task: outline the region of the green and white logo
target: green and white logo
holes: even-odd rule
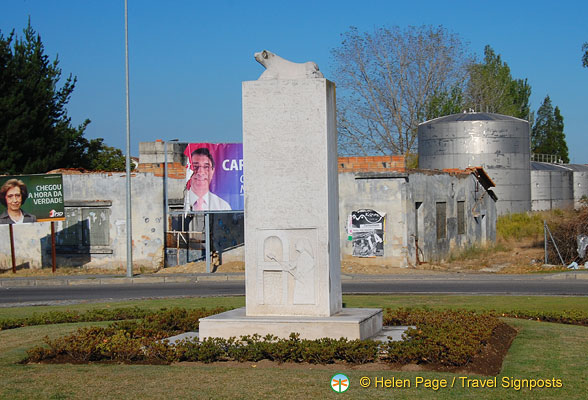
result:
[[[349,379],[346,375],[340,374],[335,374],[331,379],[331,387],[335,392],[340,393],[345,392],[349,387],[350,383]]]

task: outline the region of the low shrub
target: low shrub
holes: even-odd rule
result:
[[[16,318],[0,320],[0,330],[12,329],[27,326],[81,322],[113,321],[135,319],[143,318],[147,315],[154,312],[136,307],[129,307],[125,308],[103,309],[90,310],[85,312],[69,311],[52,311],[44,313],[33,314],[33,316],[25,318]]]
[[[279,363],[288,362],[299,362],[302,358],[302,348],[300,335],[296,333],[291,333],[288,339],[278,339],[274,337],[266,337],[266,340],[273,342],[272,351],[268,353],[268,359]]]
[[[71,335],[52,340],[46,337],[45,345],[31,348],[24,362],[65,362],[80,363],[101,361],[128,363],[138,362],[158,364],[185,361],[213,362],[230,360],[255,362],[264,359],[280,362],[306,362],[316,364],[325,364],[337,362],[360,364],[381,360],[393,363],[432,363],[450,366],[464,366],[483,349],[500,323],[499,317],[511,317],[588,326],[588,313],[577,310],[557,312],[536,312],[516,310],[505,312],[478,313],[464,310],[432,310],[425,308],[409,308],[385,309],[383,325],[402,325],[415,326],[405,332],[403,341],[384,344],[369,340],[328,339],[307,340],[294,333],[286,340],[270,335],[263,337],[256,335],[228,339],[210,338],[203,341],[183,341],[172,346],[164,339],[184,332],[198,330],[198,319],[224,311],[224,308],[191,310],[172,308],[145,315],[144,319],[116,321],[105,327],[91,327],[81,328]]]
[[[138,307],[130,307],[128,308],[100,309],[90,310],[85,312],[69,311],[54,311],[36,314],[30,317],[25,318],[0,320],[0,330],[12,329],[27,326],[67,323],[84,322],[115,321],[122,321],[138,319],[144,319],[146,328],[155,326],[160,327],[164,326],[166,331],[184,331],[193,329],[198,326],[198,319],[205,316],[229,310],[226,308],[216,308],[211,310],[199,309],[190,310],[179,308],[173,308],[169,309],[163,308],[157,311],[153,311],[142,309]]]
[[[305,362],[315,364],[327,364],[337,362],[360,364],[381,360],[397,363],[437,363],[452,366],[466,365],[485,345],[500,322],[496,316],[461,310],[455,311],[434,311],[423,309],[386,310],[385,323],[391,325],[416,325],[405,333],[404,341],[385,344],[370,340],[354,340],[325,338],[314,340],[300,339],[299,334],[292,334],[286,340],[270,335],[263,337],[256,335],[228,339],[208,338],[200,342],[185,340],[171,346],[164,338],[198,327],[198,318],[219,312],[219,310],[194,310],[172,309],[163,311],[155,315],[149,315],[140,321],[120,321],[103,328],[93,327],[80,329],[71,335],[53,340],[45,337],[45,346],[38,346],[28,351],[26,362],[71,362],[75,363],[99,361],[162,363],[178,361],[198,361],[207,363],[227,360],[255,362],[264,359],[280,362]]]
[[[566,310],[555,312],[541,311],[543,312],[519,310],[511,310],[513,311],[495,312],[495,315],[504,317],[533,320],[547,322],[576,325],[588,326],[588,312],[578,311],[580,310]]]
[[[451,366],[462,366],[467,364],[473,356],[479,353],[491,337],[494,330],[501,322],[496,316],[486,313],[479,313],[463,310],[455,310],[435,311],[423,309],[401,309],[394,310],[386,309],[385,324],[398,325],[409,325],[417,326],[406,331],[402,342],[389,342],[385,347],[385,358],[389,361],[395,363],[435,363]]]

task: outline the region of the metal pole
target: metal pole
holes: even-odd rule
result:
[[[205,218],[205,230],[206,250],[205,248],[206,254],[206,273],[210,273],[211,271],[211,264],[210,243],[210,214],[206,211]]]
[[[164,222],[163,227],[164,225],[164,244],[163,253],[164,251],[163,258],[163,266],[165,269],[167,262],[166,264],[167,252],[166,254],[167,247],[167,243],[168,219],[167,215],[168,209],[168,192],[167,181],[168,177],[167,166],[168,161],[167,152],[167,141],[164,141],[164,171],[163,175],[164,193],[164,209],[163,214]]]
[[[566,265],[560,253],[557,245],[547,224],[546,223],[547,232],[548,232],[551,239],[559,257],[562,265],[564,266]]]
[[[51,220],[51,239],[52,259],[52,272],[55,273],[56,271],[56,255],[55,234],[55,222]]]
[[[547,245],[548,247],[547,240],[547,233],[546,222],[544,219],[544,252],[545,264],[548,264],[548,252]]]
[[[168,141],[164,141],[164,171],[163,175],[164,193],[164,209],[163,213],[164,221],[164,256],[163,267],[165,268],[167,265],[167,255],[166,251],[167,247],[167,233],[169,230],[168,212],[169,208],[169,196],[168,185],[169,181],[168,174]],[[178,139],[173,139],[169,142],[178,142]],[[182,222],[182,228],[183,226],[183,220]],[[178,263],[179,266],[179,260]]]
[[[15,256],[14,239],[13,228],[12,224],[9,224],[10,244],[11,248],[12,268],[12,272],[16,274],[16,263]]]
[[[126,277],[132,277],[132,228],[131,197],[131,179],[130,156],[130,107],[129,84],[129,66],[128,33],[128,0],[125,0],[125,60],[126,82],[126,215],[127,249],[127,260]]]

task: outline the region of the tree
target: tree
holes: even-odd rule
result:
[[[74,150],[80,139],[89,120],[78,127],[72,127],[65,107],[75,87],[76,79],[69,75],[62,87],[57,86],[61,76],[57,57],[52,63],[44,53],[44,48],[40,36],[35,33],[29,22],[28,26],[24,29],[24,39],[16,38],[13,31],[6,39],[0,31],[0,40],[2,51],[2,60],[0,76],[0,153],[4,156],[0,160],[0,171],[6,173],[37,173],[64,166],[68,153]]]
[[[501,60],[501,56],[495,52],[488,44],[484,50],[484,61],[480,63],[473,63],[468,66],[469,78],[466,93],[466,106],[480,112],[490,112],[513,116],[524,119],[530,119],[530,109],[529,100],[531,93],[531,88],[526,79],[513,79],[508,65]]]
[[[582,57],[582,61],[583,67],[584,67],[588,68],[588,42],[585,42],[582,47],[582,50],[584,53]]]
[[[101,139],[87,140],[83,135],[89,120],[76,127],[72,126],[66,107],[75,88],[76,78],[70,74],[60,87],[61,70],[58,66],[58,58],[51,62],[44,52],[44,47],[40,36],[32,29],[30,22],[23,31],[23,38],[16,37],[13,30],[7,38],[0,32],[0,155],[0,173],[12,174],[25,173],[41,173],[58,168],[79,167],[92,170],[94,165],[118,167],[118,161],[120,151],[104,145]]]
[[[97,139],[92,139],[88,144],[88,150],[86,154],[86,165],[83,167],[89,170],[102,171],[126,171],[126,159],[121,150],[116,148],[104,145],[102,137]],[[134,169],[133,164],[130,169]]]
[[[340,92],[338,98],[338,126],[340,154],[408,154],[415,149],[418,124],[438,109],[447,108],[443,98],[451,95],[465,80],[465,66],[468,61],[464,45],[458,36],[450,33],[442,27],[420,26],[403,29],[395,26],[390,28],[380,28],[371,33],[360,33],[355,27],[343,34],[341,45],[333,50],[332,54],[336,67],[334,75]],[[434,99],[440,104],[428,105]]]
[[[543,154],[556,155],[563,163],[569,163],[568,149],[565,138],[563,117],[558,107],[553,108],[550,98],[547,95],[538,110],[536,120],[531,133],[531,149],[534,154]]]
[[[462,112],[465,106],[464,93],[463,89],[460,85],[456,85],[448,91],[446,90],[439,93],[435,93],[427,105],[426,120],[430,120],[438,117]]]

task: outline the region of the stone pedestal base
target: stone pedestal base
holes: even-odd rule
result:
[[[339,312],[329,317],[291,316],[246,316],[244,307],[219,314],[200,319],[199,332],[200,340],[210,337],[226,338],[257,334],[263,337],[269,333],[280,338],[288,338],[292,332],[300,333],[300,338],[312,340],[326,337],[336,339],[343,337],[351,340],[356,339],[370,339],[382,331],[382,321],[383,313],[381,309],[365,308],[344,308]]]

